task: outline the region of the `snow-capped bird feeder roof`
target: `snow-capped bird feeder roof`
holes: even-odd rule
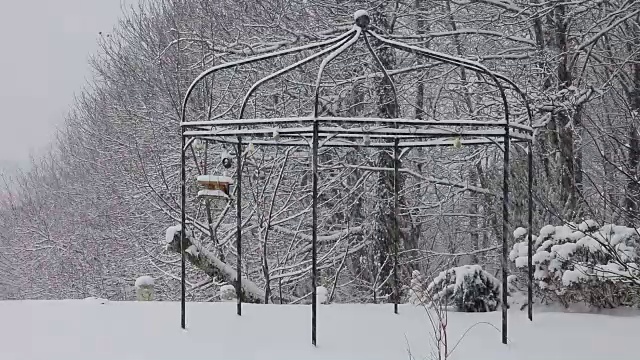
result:
[[[197,181],[201,186],[205,186],[206,188],[208,185],[221,184],[227,184],[225,185],[233,184],[234,182],[232,178],[227,176],[204,175],[201,175],[197,177]]]
[[[199,175],[197,179],[198,184],[204,188],[198,192],[198,197],[210,200],[213,199],[218,199],[229,200],[229,188],[230,184],[233,184],[233,179],[227,176]]]
[[[228,188],[230,184],[233,184],[233,180],[231,177],[225,176],[201,175],[197,177],[198,184],[206,189],[211,190],[221,190],[228,193]]]

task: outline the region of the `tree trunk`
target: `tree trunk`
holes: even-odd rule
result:
[[[629,102],[631,109],[631,120],[629,125],[628,140],[628,158],[629,178],[626,185],[625,206],[627,214],[627,221],[628,225],[634,227],[639,219],[640,184],[638,176],[638,166],[640,162],[640,137],[637,124],[640,111],[640,56],[636,55],[635,61],[631,63],[633,84],[629,87],[628,94]],[[640,34],[640,21],[632,26],[634,34]],[[634,39],[635,49],[629,49],[631,53],[636,50],[640,45],[640,41],[637,35]]]
[[[553,109],[552,118],[547,127],[548,133],[548,139],[556,155],[556,167],[559,174],[559,187],[557,192],[559,196],[559,204],[562,208],[563,217],[568,220],[574,220],[579,218],[581,214],[578,207],[578,202],[582,180],[581,150],[577,146],[575,134],[581,131],[582,124],[581,120],[582,110],[580,105],[571,112],[558,103],[557,108]],[[556,57],[555,63],[556,71],[556,100],[561,102],[566,99],[565,95],[560,95],[561,91],[569,94],[574,80],[570,62],[570,51],[568,43],[568,31],[570,19],[566,14],[566,5],[557,1],[552,14],[547,17],[552,34],[547,39],[546,47],[555,53]],[[550,76],[545,82],[544,88],[551,87]],[[540,24],[534,23],[534,28]],[[552,170],[549,176],[554,176]]]
[[[232,266],[222,261],[218,258],[191,239],[185,236],[185,240],[184,247],[186,260],[208,275],[213,278],[223,279],[226,283],[235,284],[237,277],[237,273]],[[261,303],[264,301],[266,292],[251,281],[243,278],[242,281],[243,288],[241,297],[243,302],[252,303]],[[168,250],[178,253],[180,253],[180,231],[175,233],[173,240],[167,246]],[[284,301],[293,301],[291,297],[284,295]]]

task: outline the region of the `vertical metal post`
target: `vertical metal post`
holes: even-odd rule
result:
[[[186,279],[185,250],[184,248],[186,228],[186,165],[186,151],[185,147],[186,143],[184,133],[184,127],[181,127],[181,222],[180,241],[181,263],[181,328],[185,330],[186,326]]]
[[[393,203],[394,221],[393,219],[394,227],[394,234],[393,238],[394,246],[394,259],[393,269],[394,291],[394,313],[398,314],[399,291],[398,270],[398,259],[399,237],[399,146],[398,148],[399,141],[396,137],[394,140],[394,196]]]
[[[318,187],[318,141],[319,133],[317,117],[314,119],[313,128],[312,151],[312,275],[312,344],[316,347],[316,330],[317,308],[317,227],[317,209]]]
[[[510,130],[508,120],[505,125],[504,147],[503,160],[503,195],[502,246],[502,258],[501,262],[502,272],[502,343],[507,345],[507,299],[507,280],[508,258],[508,213],[509,199],[508,195],[509,191],[509,177],[510,143]]]
[[[533,197],[532,193],[533,181],[533,158],[532,151],[533,149],[532,140],[529,140],[528,145],[528,255],[527,253],[528,261],[528,317],[531,322],[533,319],[533,269],[532,258],[533,248],[532,234],[533,218]]]
[[[241,137],[238,137],[238,141],[236,159],[237,157],[236,164],[237,168],[236,191],[236,245],[237,258],[236,269],[237,274],[236,285],[237,309],[237,315],[241,316],[242,310],[242,150],[242,143]]]

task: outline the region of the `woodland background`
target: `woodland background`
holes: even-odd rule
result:
[[[587,219],[637,228],[640,199],[638,172],[640,157],[640,2],[633,0],[438,0],[376,1],[316,0],[161,0],[144,2],[122,20],[113,32],[100,35],[101,52],[92,60],[94,80],[77,98],[47,155],[33,161],[29,169],[12,176],[5,175],[0,201],[0,299],[57,299],[95,296],[115,300],[133,300],[133,283],[140,274],[156,278],[156,298],[163,300],[179,299],[179,254],[166,245],[165,229],[179,222],[180,166],[179,110],[182,97],[192,79],[212,65],[336,36],[350,28],[354,11],[367,8],[377,31],[389,37],[473,60],[512,78],[527,94],[534,113],[534,229]],[[412,150],[402,159],[400,281],[408,286],[414,269],[428,275],[458,265],[478,263],[494,274],[500,265],[502,154],[497,146],[475,147]],[[389,300],[391,289],[390,153],[369,149],[345,151],[331,149],[321,152],[319,279],[335,302],[372,302]],[[245,164],[243,272],[257,290],[249,295],[256,302],[306,302],[310,293],[310,158],[307,149],[256,148]],[[423,119],[457,118],[498,121],[502,115],[496,93],[477,75],[450,67],[440,67],[373,43],[387,67],[399,71],[394,79],[404,93],[399,110],[389,100],[389,87],[380,76],[366,76],[377,71],[361,43],[333,62],[322,96],[323,114],[357,116],[401,116]],[[199,255],[188,264],[188,300],[217,300],[219,287],[233,281],[223,266],[235,264],[235,220],[233,207],[214,212],[197,201],[195,175],[219,172],[220,144],[195,143],[188,159],[189,211],[199,225],[193,228]],[[251,82],[299,58],[289,56],[218,76],[200,87],[188,113],[191,119],[234,118],[238,102]],[[311,111],[309,89],[316,73],[311,65],[261,89],[250,104],[251,115],[277,117],[307,114]],[[526,225],[526,151],[513,143],[510,231]],[[524,108],[512,93],[514,121],[525,122]],[[401,71],[412,66],[421,69],[408,76]]]

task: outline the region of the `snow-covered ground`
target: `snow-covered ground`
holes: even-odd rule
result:
[[[392,305],[326,305],[318,308],[318,348],[310,344],[310,310],[309,306],[244,305],[243,317],[235,316],[235,303],[187,303],[187,331],[179,328],[179,302],[107,302],[91,300],[0,302],[0,360],[111,360],[142,359],[165,360],[232,359],[290,360],[325,359],[338,360],[409,359],[409,350],[415,359],[428,359],[432,349],[427,318],[423,309],[409,305],[400,306],[400,315],[393,315]],[[526,318],[526,313],[514,310],[510,312],[510,345],[501,345],[499,332],[486,324],[479,324],[470,331],[452,355],[451,359],[488,360],[514,359],[521,360],[546,360],[597,359],[638,360],[637,340],[640,327],[640,313],[630,312],[613,315],[549,312],[538,312],[532,324]],[[500,327],[500,313],[466,314],[453,312],[448,314],[450,348],[466,329],[479,322],[488,322]]]

